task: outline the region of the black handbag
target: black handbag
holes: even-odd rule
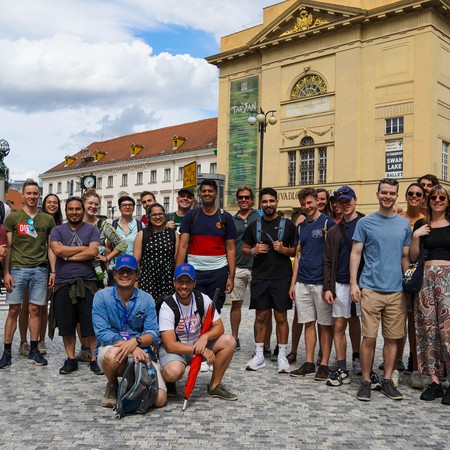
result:
[[[422,287],[424,271],[424,261],[426,256],[426,252],[422,247],[418,260],[415,262],[410,264],[408,268],[405,272],[403,276],[403,291],[408,294],[412,294],[413,295],[419,293]]]

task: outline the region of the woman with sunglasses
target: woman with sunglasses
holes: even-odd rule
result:
[[[139,262],[141,268],[141,272],[139,280],[139,287],[152,295],[155,301],[163,295],[173,292],[173,276],[176,253],[178,246],[178,234],[174,229],[166,227],[166,214],[162,205],[158,203],[151,204],[147,211],[148,227],[138,232],[133,247],[133,254]]]
[[[450,381],[450,203],[450,191],[445,186],[437,185],[432,188],[427,199],[428,217],[416,222],[410,249],[410,261],[416,261],[419,257],[421,244],[428,253],[425,257],[423,282],[418,301],[415,305],[415,317],[418,363],[420,373],[431,376],[431,382],[422,393],[420,399],[430,401],[442,397],[442,404],[450,405],[450,386],[445,393],[439,379],[443,376],[445,368]]]

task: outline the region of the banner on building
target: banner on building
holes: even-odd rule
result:
[[[385,176],[388,178],[399,178],[403,176],[403,141],[401,139],[397,140],[386,141],[386,172]]]
[[[236,204],[235,192],[240,185],[247,184],[256,189],[257,157],[257,126],[250,126],[247,121],[248,117],[257,110],[258,104],[258,92],[259,80],[258,76],[253,76],[231,82],[230,87],[229,141],[228,164],[228,179],[227,204]]]

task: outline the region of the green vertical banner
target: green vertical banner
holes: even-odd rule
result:
[[[248,124],[247,120],[249,116],[257,110],[258,102],[258,96],[259,76],[250,77],[231,82],[230,87],[229,142],[229,152],[227,204],[236,204],[235,193],[238,187],[244,184],[249,185],[254,189],[256,188],[257,158],[257,143],[258,129],[257,125],[252,126]]]

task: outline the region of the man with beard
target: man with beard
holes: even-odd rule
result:
[[[178,232],[184,218],[187,213],[191,209],[194,204],[195,200],[194,194],[192,190],[183,188],[178,191],[178,195],[176,201],[178,206],[177,211],[167,214],[167,226],[171,228],[175,228]]]
[[[30,315],[29,324],[31,344],[28,356],[28,361],[37,365],[47,365],[47,361],[38,350],[38,337],[40,326],[40,313],[42,307],[47,307],[46,295],[48,287],[52,288],[55,278],[54,267],[55,263],[54,256],[48,247],[50,231],[56,225],[53,217],[38,210],[38,203],[40,193],[38,184],[32,180],[26,180],[23,185],[22,192],[25,205],[22,210],[11,213],[6,218],[4,224],[7,235],[7,249],[3,265],[4,284],[7,291],[6,299],[9,309],[5,324],[4,343],[4,352],[0,361],[0,368],[4,369],[11,365],[11,348],[18,317],[20,313],[24,296],[29,295],[29,303],[28,310]]]
[[[91,354],[90,369],[97,374],[101,373],[96,361],[94,352],[96,343],[92,321],[92,310],[93,298],[97,288],[97,281],[92,262],[97,255],[100,242],[100,231],[96,226],[83,222],[84,206],[80,197],[70,197],[66,203],[65,209],[68,222],[54,228],[50,236],[51,248],[56,256],[56,276],[53,300],[53,306],[56,319],[56,324],[63,339],[67,357],[59,372],[61,374],[68,374],[78,370],[78,363],[75,357],[75,332],[77,323],[80,323],[81,336],[88,339]]]
[[[277,357],[278,373],[287,373],[291,370],[286,356],[289,328],[287,318],[287,310],[292,309],[292,302],[289,296],[289,288],[292,275],[292,266],[290,258],[294,256],[296,251],[296,242],[295,225],[289,220],[277,214],[278,198],[277,192],[271,188],[265,188],[260,191],[260,203],[263,213],[263,217],[250,224],[244,234],[243,254],[247,257],[254,257],[252,272],[250,309],[256,309],[255,324],[255,337],[256,355],[246,364],[246,369],[255,371],[265,367],[264,352],[264,341],[267,319],[273,309],[275,318],[279,352]]]
[[[187,262],[194,266],[197,275],[196,288],[213,299],[216,287],[220,289],[219,301],[216,308],[220,312],[225,300],[225,294],[231,293],[234,286],[235,268],[236,264],[235,241],[237,234],[233,218],[229,213],[216,207],[215,203],[217,196],[217,183],[213,180],[204,180],[200,185],[200,195],[202,206],[189,211],[185,216],[180,228],[181,235],[176,260],[176,266],[185,262],[187,255]]]
[[[350,297],[355,302],[361,302],[362,330],[363,338],[360,351],[362,367],[362,381],[357,394],[358,401],[371,401],[371,371],[380,320],[382,324],[382,332],[384,339],[383,357],[384,361],[384,378],[381,384],[381,392],[393,400],[402,400],[403,396],[395,387],[391,378],[395,363],[398,340],[404,336],[406,316],[406,305],[402,284],[402,276],[409,264],[409,247],[411,240],[411,228],[409,222],[394,212],[394,208],[398,195],[399,184],[394,178],[384,178],[379,182],[377,194],[380,210],[359,220],[353,235],[353,245],[350,257]],[[358,271],[362,254],[364,258],[364,266],[358,283]]]

